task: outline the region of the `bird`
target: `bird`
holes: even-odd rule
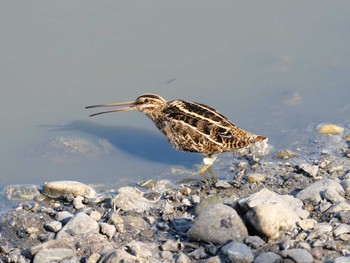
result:
[[[204,164],[198,173],[204,175],[207,171],[214,178],[216,178],[210,168],[219,153],[230,152],[253,145],[255,142],[267,141],[267,137],[254,134],[240,128],[223,115],[213,108],[201,103],[178,99],[168,101],[156,94],[151,93],[147,93],[137,97],[134,101],[87,106],[86,109],[101,107],[119,107],[117,108],[100,112],[89,115],[90,117],[107,113],[135,110],[143,113],[153,121],[156,126],[165,136],[171,145],[177,150],[185,152],[190,152],[202,154]]]

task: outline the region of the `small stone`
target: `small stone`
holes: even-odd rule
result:
[[[155,254],[154,257],[152,251],[153,251],[157,250],[156,245],[151,243],[144,243],[140,241],[133,241],[126,245],[130,249],[130,252],[131,254],[136,256],[138,260],[138,262],[150,262],[151,257],[154,261],[155,259]]]
[[[75,249],[74,238],[70,236],[71,237],[66,238],[58,239],[51,240],[37,245],[30,248],[29,251],[30,255],[32,256],[36,255],[39,251],[46,250],[48,250],[60,248],[65,248],[74,251]]]
[[[260,254],[255,258],[254,263],[271,263],[276,262],[274,263],[281,262],[282,262],[282,257],[279,255],[273,252],[265,252]]]
[[[181,252],[180,252],[179,256],[176,261],[176,263],[190,263],[192,262],[190,258],[185,254]]]
[[[84,213],[78,213],[57,233],[56,238],[58,239],[75,235],[83,234],[88,233],[99,233],[99,227],[98,223],[89,216]]]
[[[315,226],[317,223],[317,221],[313,219],[303,219],[305,220],[301,220],[297,222],[298,226],[302,229],[306,231],[308,230],[312,230]]]
[[[153,216],[147,216],[143,219],[145,219],[145,221],[151,225],[155,224],[156,220],[157,219]]]
[[[247,179],[249,183],[258,183],[263,181],[266,180],[267,176],[265,174],[259,173],[253,173],[248,175]]]
[[[165,251],[177,252],[179,249],[179,241],[175,241],[175,240],[170,239],[168,240],[162,245],[161,244],[161,248],[164,252]]]
[[[72,214],[67,211],[60,211],[62,212],[57,212],[55,216],[55,219],[60,222],[64,224],[66,224],[70,219],[74,217]]]
[[[78,196],[74,198],[73,203],[74,208],[78,210],[84,208],[85,206],[82,202],[84,199],[84,197],[80,196]]]
[[[140,236],[148,238],[152,238],[153,237],[155,233],[154,230],[148,229],[144,230],[143,230],[140,232]]]
[[[341,224],[335,228],[333,232],[334,236],[336,236],[336,237],[340,235],[350,233],[350,225],[346,224]]]
[[[169,229],[169,227],[167,223],[165,222],[159,222],[159,224],[158,222],[156,226],[159,230],[164,231],[168,231]]]
[[[275,157],[277,159],[281,159],[285,160],[293,158],[298,156],[297,154],[290,150],[282,150],[276,154]]]
[[[222,180],[219,180],[215,183],[215,187],[218,189],[227,189],[231,187],[232,187],[231,184],[226,181]]]
[[[64,260],[68,260],[74,257],[75,255],[74,251],[70,249],[64,248],[53,248],[51,249],[44,249],[35,254],[34,258],[33,263],[37,263],[56,262],[63,262]]]
[[[350,205],[346,200],[345,202],[341,202],[333,205],[326,211],[329,213],[337,213],[343,211],[350,211]],[[350,222],[350,219],[349,220]]]
[[[258,236],[247,236],[249,237],[245,238],[244,243],[250,247],[254,249],[258,249],[264,246],[265,244],[266,246],[266,242]]]
[[[297,263],[311,263],[313,262],[313,258],[311,254],[305,250],[301,249],[289,249],[281,252],[281,255],[285,258],[290,258],[296,262]]]
[[[49,182],[44,184],[43,189],[43,193],[47,196],[51,197],[52,198],[63,198],[68,195],[70,194],[74,196],[74,197],[81,196],[89,198],[94,198],[96,194],[95,190],[89,186],[85,184],[79,182],[73,181],[57,181],[53,182]]]
[[[196,195],[192,195],[191,198],[193,203],[198,203],[196,204],[200,203],[200,196]]]
[[[221,204],[217,204],[215,205],[211,205],[204,209],[195,221],[187,233],[189,239],[196,241],[202,240],[210,243],[219,244],[224,244],[230,240],[241,241],[248,236],[247,229],[243,223],[242,220],[234,209],[228,206]]]
[[[19,200],[23,199],[28,200],[32,200],[40,196],[42,196],[38,189],[39,188],[35,185],[25,184],[21,185],[10,185],[6,187],[1,191],[1,195],[3,195],[7,197],[7,199],[12,200]]]
[[[324,234],[326,233],[330,233],[332,230],[332,226],[327,223],[320,223],[316,225],[313,230],[309,235],[306,240],[313,239],[319,237]]]
[[[161,256],[165,263],[166,262],[173,262],[173,253],[169,251],[161,251],[160,254]]]
[[[207,257],[208,256],[206,252],[205,253],[205,248],[203,247],[198,247],[200,248],[196,249],[187,255],[195,259],[196,260],[202,259]]]
[[[222,251],[224,255],[227,255],[231,262],[249,263],[254,261],[254,256],[250,248],[246,245],[242,243],[232,241],[221,248],[221,252]]]
[[[345,136],[344,139],[346,142],[350,142],[350,134],[349,134]]]
[[[91,211],[90,213],[90,217],[96,221],[99,221],[100,220],[102,216],[101,213],[100,213],[97,211]]]
[[[45,225],[45,227],[48,231],[55,232],[55,233],[59,231],[62,227],[62,223],[58,221],[53,221]]]
[[[136,256],[132,255],[124,250],[125,249],[118,249],[116,250],[108,253],[101,258],[100,259],[98,262],[105,263],[126,262],[138,262],[138,260]]]
[[[196,206],[195,211],[195,215],[197,215],[197,216],[207,207],[211,205],[220,204],[224,203],[223,202],[222,198],[220,196],[216,195],[211,195],[204,199]]]
[[[222,263],[222,261],[219,256],[214,256],[212,257],[211,257],[205,260],[204,263]]]
[[[101,233],[105,235],[110,239],[115,235],[116,231],[116,229],[114,225],[111,225],[107,223],[101,223],[99,224]]]
[[[344,132],[344,128],[336,125],[330,124],[326,124],[324,125],[320,125],[322,126],[318,127],[318,133],[328,135],[335,135],[340,134]]]
[[[297,167],[302,170],[308,174],[312,177],[316,178],[317,176],[318,171],[319,167],[316,165],[312,165],[304,163],[305,164],[301,164]]]
[[[136,189],[137,188],[129,187],[123,187],[118,190],[118,194],[112,199],[112,204],[121,209],[124,211],[133,211],[140,212],[140,213],[148,210],[152,206],[151,202],[147,199],[143,197],[143,193]]]
[[[94,254],[90,255],[86,261],[86,263],[97,263],[99,259],[101,256],[101,255],[97,253],[92,253]]]
[[[337,192],[342,195],[344,194],[344,191],[341,185],[333,180],[329,179],[323,179],[321,180],[316,182],[310,185],[298,193],[296,197],[302,200],[310,199],[312,201],[318,204],[321,200],[321,194],[328,189],[333,189]]]
[[[191,188],[187,187],[184,187],[180,189],[181,193],[186,196],[189,196],[191,192]]]
[[[107,221],[111,224],[113,224],[118,232],[123,233],[125,232],[124,221],[122,217],[116,213],[112,213],[109,217],[109,221]]]
[[[341,183],[341,187],[342,186],[346,194],[350,194],[350,179],[345,179],[347,180],[343,180]]]
[[[128,215],[129,216],[122,216],[123,221],[124,223],[124,227],[125,231],[139,233],[144,230],[149,229],[149,226],[147,222],[142,218],[141,217]]]
[[[329,188],[324,191],[322,196],[327,200],[333,204],[336,203],[338,203],[346,201],[346,199],[342,196],[341,196],[337,190],[333,188]]]

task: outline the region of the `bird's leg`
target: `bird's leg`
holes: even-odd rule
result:
[[[205,157],[204,156],[203,161],[204,165],[202,167],[197,173],[202,175],[207,181],[208,179],[207,175],[206,177],[206,171],[211,177],[212,181],[217,181],[217,179],[210,167],[213,163],[215,161],[216,157],[209,155]]]

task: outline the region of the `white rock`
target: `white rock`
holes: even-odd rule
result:
[[[350,233],[350,225],[346,224],[341,224],[335,228],[333,232],[334,236],[338,236],[343,234]]]
[[[73,195],[74,197],[81,196],[89,198],[93,198],[97,195],[94,189],[87,185],[76,181],[56,181],[54,182],[49,182],[44,184],[43,189],[43,193],[47,196],[51,197],[52,198],[63,198],[68,195]]]
[[[44,249],[40,251],[36,254],[34,258],[33,263],[38,263],[57,262],[61,262],[65,260],[68,260],[75,256],[75,252],[70,249],[64,248],[54,248],[52,249]]]
[[[107,239],[111,239],[114,235],[116,233],[116,229],[114,225],[111,225],[107,223],[100,223],[99,226],[100,224],[100,229],[101,233],[106,235],[109,238]]]
[[[305,172],[311,176],[315,178],[316,176],[317,178],[317,175],[319,167],[316,165],[312,165],[304,163],[299,165],[299,169],[303,170]]]
[[[118,190],[118,193],[112,200],[113,205],[125,211],[130,211],[143,212],[151,207],[152,207],[152,203],[147,199],[143,197],[143,193],[136,189],[137,188],[129,187],[123,187]]]
[[[297,222],[298,226],[302,229],[307,231],[308,230],[312,230],[315,226],[317,223],[317,221],[313,219],[303,219],[305,220],[301,220]]]

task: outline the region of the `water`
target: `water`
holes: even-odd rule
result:
[[[87,183],[110,185],[124,185],[148,178],[172,178],[171,168],[192,169],[194,164],[201,164],[201,157],[197,155],[180,153],[171,148],[149,119],[137,112],[116,113],[89,118],[90,111],[83,109],[88,105],[115,102],[129,101],[146,92],[158,93],[167,99],[180,98],[202,102],[218,109],[240,127],[268,137],[275,149],[287,147],[301,136],[310,124],[325,122],[337,123],[349,128],[350,104],[350,54],[349,50],[350,34],[349,1],[332,2],[315,0],[301,3],[280,1],[237,2],[233,1],[95,1],[7,1],[0,5],[0,90],[0,118],[2,123],[0,131],[0,186],[17,183],[41,184],[46,181],[59,180],[75,180]]]

